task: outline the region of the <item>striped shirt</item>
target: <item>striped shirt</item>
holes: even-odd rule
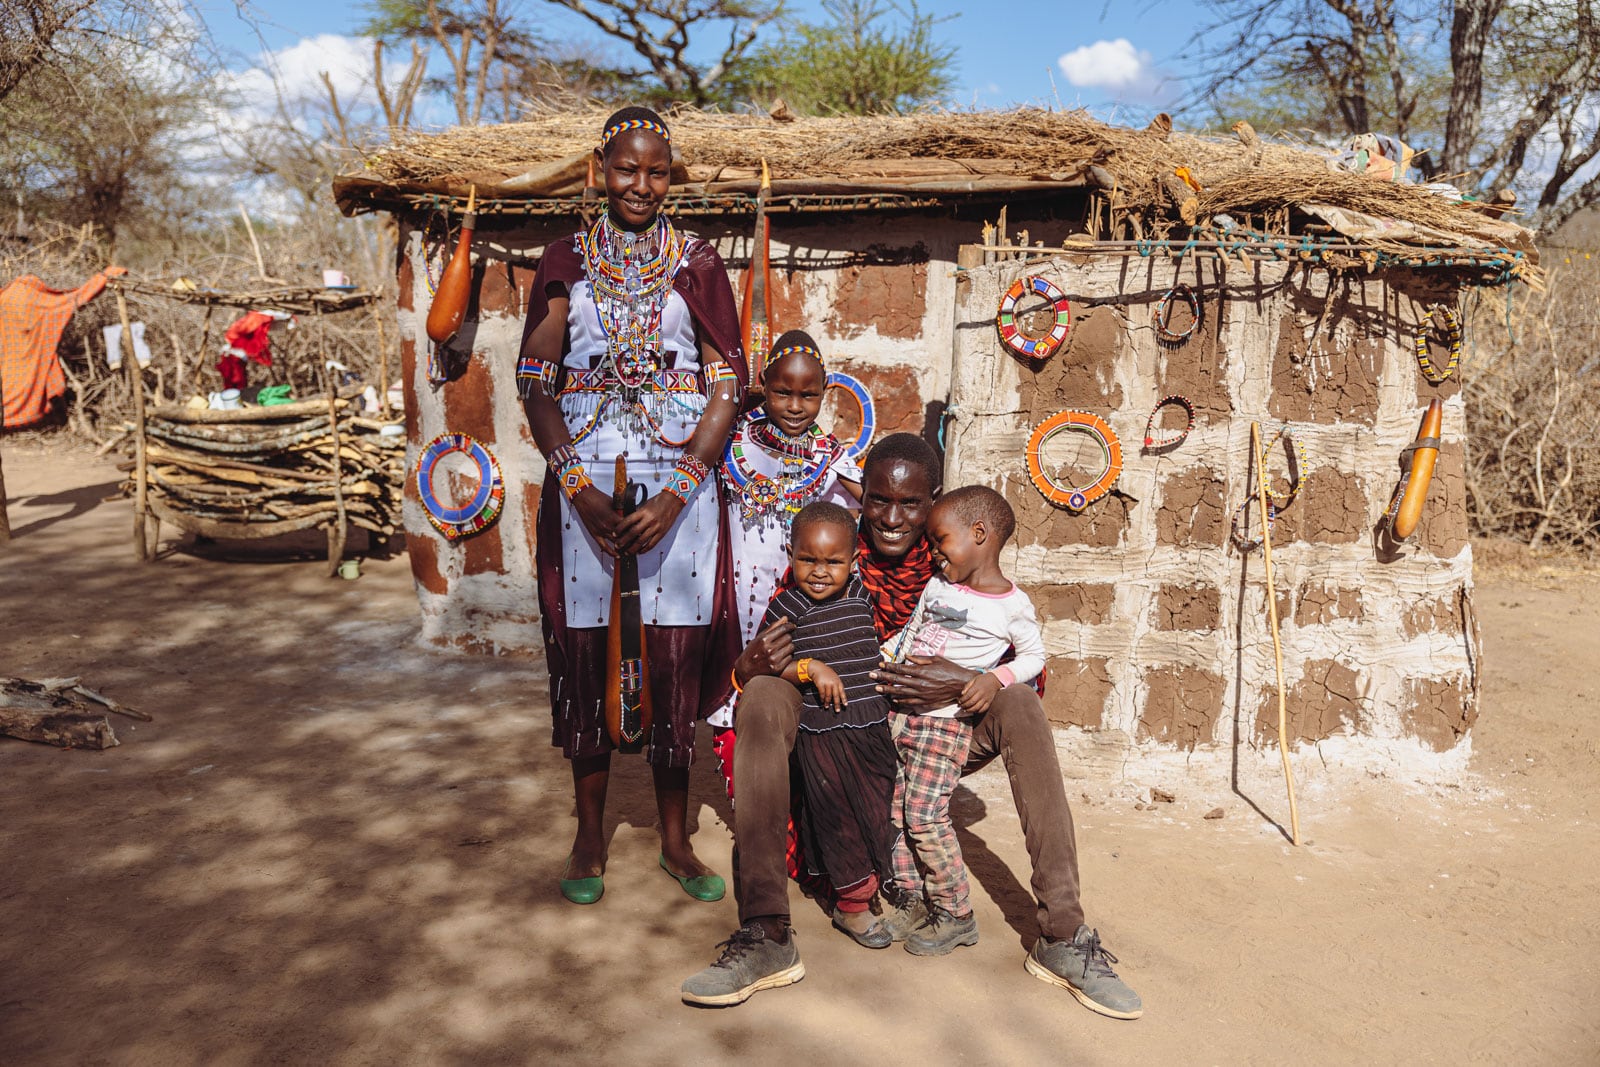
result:
[[[772,599],[760,628],[764,629],[783,616],[797,625],[792,637],[795,659],[810,657],[828,665],[838,674],[845,689],[847,706],[838,714],[823,707],[814,685],[801,686],[803,702],[800,729],[817,732],[843,727],[861,727],[886,720],[889,706],[886,698],[876,692],[870,674],[882,660],[875,628],[872,603],[860,579],[853,574],[843,590],[826,601],[814,602],[798,588],[785,588]]]

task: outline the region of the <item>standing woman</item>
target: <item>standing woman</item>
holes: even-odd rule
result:
[[[738,315],[722,259],[707,242],[682,234],[660,211],[670,185],[670,133],[659,115],[645,108],[626,108],[607,120],[595,155],[604,179],[607,209],[592,227],[548,248],[534,279],[517,375],[533,437],[549,463],[537,524],[536,565],[553,704],[553,740],[572,764],[578,828],[560,885],[565,898],[581,905],[600,899],[606,856],[603,816],[613,747],[604,723],[605,670],[613,566],[617,552],[636,554],[654,720],[644,756],[652,769],[660,823],[661,867],[697,899],[718,900],[725,883],[695,856],[687,831],[688,779],[695,719],[713,710],[727,692],[730,667],[738,651],[726,549],[726,517],[713,471],[724,447],[746,386],[747,368],[739,343]],[[647,502],[625,519],[613,510],[610,494],[614,461],[625,454],[629,478],[648,489]]]

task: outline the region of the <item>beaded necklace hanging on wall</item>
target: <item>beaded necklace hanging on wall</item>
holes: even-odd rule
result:
[[[653,227],[641,233],[617,228],[605,211],[589,230],[579,235],[579,243],[598,319],[608,345],[600,368],[615,378],[625,392],[635,393],[648,386],[659,367],[663,314],[684,254],[685,240],[665,216],[659,216]]]

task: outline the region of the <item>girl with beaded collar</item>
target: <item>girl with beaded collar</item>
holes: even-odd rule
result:
[[[834,435],[823,432],[816,422],[827,387],[827,374],[817,342],[805,331],[791,329],[774,342],[761,380],[764,403],[740,417],[725,449],[719,471],[730,500],[730,544],[741,648],[756,635],[769,603],[789,565],[788,548],[791,520],[806,504],[821,500],[856,509],[860,504],[862,472]],[[713,730],[713,745],[732,796],[733,697],[707,719]]]
[[[671,183],[671,136],[660,116],[645,108],[626,108],[607,119],[596,154],[608,207],[591,227],[547,248],[533,282],[517,375],[534,441],[549,461],[537,523],[536,566],[553,706],[553,739],[572,764],[578,828],[561,882],[562,894],[575,903],[591,903],[602,894],[606,847],[603,819],[612,747],[602,713],[611,577],[617,552],[635,554],[655,721],[644,751],[653,773],[662,847],[659,865],[698,900],[721,899],[724,881],[696,858],[687,833],[687,789],[695,720],[718,707],[728,691],[731,664],[741,648],[730,589],[726,510],[712,468],[720,457],[744,395],[747,371],[739,340],[738,314],[722,259],[711,245],[682,233],[660,212]],[[630,480],[646,486],[647,501],[626,519],[612,510],[608,476],[617,455],[626,455]]]

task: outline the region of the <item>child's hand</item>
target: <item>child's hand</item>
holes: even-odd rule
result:
[[[990,671],[976,676],[966,684],[958,700],[958,705],[963,711],[974,714],[986,712],[995,697],[1003,687],[1000,679]]]
[[[822,705],[837,714],[843,711],[847,703],[845,690],[841,680],[835,671],[828,665],[814,659],[808,670],[813,684],[816,688]]]

